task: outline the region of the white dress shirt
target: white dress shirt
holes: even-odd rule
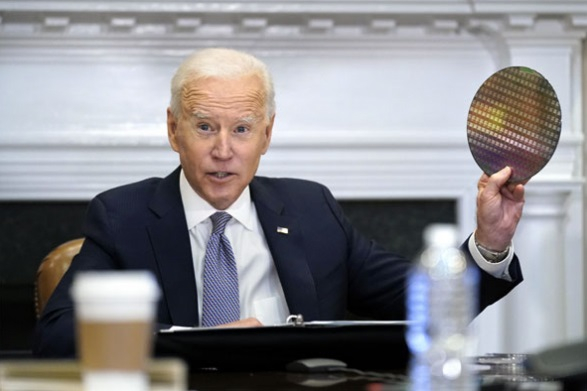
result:
[[[283,324],[289,314],[289,311],[278,275],[253,203],[251,200],[249,186],[233,204],[225,211],[233,217],[226,226],[225,233],[232,246],[236,262],[239,280],[240,314],[241,319],[255,317],[264,325]],[[199,314],[202,315],[203,283],[203,266],[207,243],[212,231],[212,223],[209,217],[217,211],[196,193],[189,184],[182,169],[180,176],[180,191],[190,235],[190,241],[196,281]]]

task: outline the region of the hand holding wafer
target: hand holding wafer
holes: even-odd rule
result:
[[[490,176],[484,173],[479,180],[478,184],[477,205],[477,229],[475,235],[477,242],[487,248],[496,251],[502,251],[508,247],[512,240],[518,224],[521,218],[524,204],[524,184],[519,184],[507,183],[513,173],[510,167],[505,168]]]

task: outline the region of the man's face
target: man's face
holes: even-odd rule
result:
[[[266,152],[269,146],[274,118],[267,119],[264,89],[260,79],[255,76],[246,76],[235,79],[227,80],[211,78],[186,83],[181,97],[182,107],[181,118],[175,118],[168,108],[167,114],[168,136],[172,149],[179,153],[181,165],[192,188],[204,199],[216,209],[223,210],[233,204],[255,175],[262,155]]]

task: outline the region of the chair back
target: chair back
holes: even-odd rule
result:
[[[37,318],[39,318],[46,304],[57,285],[69,267],[74,256],[78,254],[85,238],[78,238],[66,242],[58,246],[48,253],[39,266],[37,272],[35,282],[35,310]]]

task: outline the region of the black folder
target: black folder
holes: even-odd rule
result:
[[[191,371],[203,369],[211,369],[233,371],[283,370],[289,362],[304,358],[331,358],[343,361],[351,368],[366,370],[382,370],[405,371],[408,363],[409,353],[405,340],[405,322],[387,321],[334,321],[330,322],[313,322],[249,328],[203,328],[162,330],[157,333],[155,344],[155,355],[160,356],[169,356],[182,358],[188,365]]]

